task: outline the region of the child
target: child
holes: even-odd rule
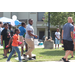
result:
[[[1,44],[3,44],[4,50],[4,58],[7,58],[7,52],[9,51],[10,45],[7,49],[6,46],[8,45],[11,35],[10,37],[10,32],[8,30],[8,24],[6,23],[5,22],[4,27],[5,27],[1,33]]]
[[[19,29],[15,29],[15,34],[10,40],[8,45],[7,46],[9,47],[12,40],[12,50],[7,60],[7,62],[10,61],[11,57],[15,52],[15,50],[18,54],[19,60],[19,62],[23,61],[21,59],[21,53],[18,47],[18,41],[19,43],[18,38],[18,34],[20,33]]]
[[[56,48],[57,43],[58,44],[58,48],[59,50],[60,39],[60,35],[59,28],[57,28],[57,31],[55,33],[55,50]]]

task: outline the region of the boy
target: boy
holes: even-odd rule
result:
[[[6,48],[7,44],[8,45],[10,38],[11,37],[9,32],[8,29],[8,25],[9,24],[5,23],[4,26],[5,27],[3,31],[1,33],[1,44],[3,44],[4,50],[4,58],[7,58],[7,52],[8,52],[10,47]]]
[[[9,40],[9,44],[7,46],[9,47],[12,40],[12,50],[7,60],[7,62],[10,61],[11,57],[15,52],[15,50],[18,54],[19,60],[19,62],[23,61],[21,59],[21,53],[18,47],[18,41],[19,43],[18,38],[18,34],[20,33],[19,29],[15,29],[15,35]]]
[[[25,47],[26,51],[25,49],[26,53],[28,50],[28,46],[25,40],[25,34],[23,35]],[[25,27],[26,29],[26,25],[25,23]]]
[[[23,36],[26,32],[25,25],[26,27],[26,23],[24,22],[22,22],[21,26],[19,28],[20,32],[19,37],[19,41],[21,41],[23,43],[19,46],[21,46],[21,55],[23,55],[23,53],[24,41],[22,40],[24,40]]]
[[[59,50],[60,39],[60,35],[59,28],[57,28],[57,31],[55,33],[55,50],[56,48],[57,43],[58,44],[58,48]]]

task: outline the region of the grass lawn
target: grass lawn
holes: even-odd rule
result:
[[[36,62],[49,61],[58,61],[64,56],[65,52],[66,51],[62,50],[64,48],[56,49],[45,49],[41,48],[37,48],[31,53],[36,54],[36,60],[29,60],[27,61],[23,60],[23,62]],[[4,50],[0,49],[0,62],[6,62],[7,58],[3,58],[3,51]],[[13,58],[15,58],[16,57],[12,56],[11,61],[14,62],[19,62]],[[75,58],[73,58],[70,59],[71,56],[70,54],[69,57],[67,57],[71,60],[75,59]],[[75,50],[74,52],[74,57],[75,57]],[[8,57],[10,53],[8,53],[7,55]],[[24,53],[25,53],[25,52],[24,51]],[[17,54],[17,56],[18,56],[18,55]]]

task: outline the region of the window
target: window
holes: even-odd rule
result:
[[[38,19],[36,20],[40,21],[44,21],[41,19],[43,19],[45,12],[37,12],[37,15]]]

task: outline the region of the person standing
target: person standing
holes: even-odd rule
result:
[[[3,23],[1,21],[0,23],[0,45],[1,43],[1,33],[3,29],[2,27]]]
[[[33,22],[33,20],[31,19],[29,19],[29,23],[26,28],[26,31],[25,40],[28,46],[28,51],[23,55],[26,61],[27,59],[27,55],[29,55],[29,60],[33,60],[32,57],[32,52],[34,49],[34,39],[32,38],[36,37],[37,39],[37,35],[34,34],[34,30],[32,26]]]
[[[58,44],[58,48],[59,50],[60,39],[60,35],[59,28],[57,28],[57,31],[55,33],[55,50],[56,48],[57,43]]]
[[[19,41],[21,41],[23,43],[19,46],[21,46],[21,55],[23,55],[23,49],[24,43],[23,39],[24,41],[23,35],[26,34],[26,30],[25,27],[26,23],[22,22],[21,26],[19,28],[20,32],[19,37]]]
[[[4,50],[4,58],[7,58],[7,52],[8,52],[10,47],[6,48],[7,44],[8,45],[10,38],[11,37],[9,32],[8,29],[8,24],[6,23],[5,22],[4,27],[5,27],[1,33],[1,44],[3,44]]]
[[[69,62],[68,59],[69,54],[70,55],[74,48],[73,41],[74,39],[73,34],[74,26],[72,25],[73,19],[72,21],[72,17],[68,17],[68,23],[67,23],[63,26],[62,33],[62,39],[64,46],[64,48],[65,52],[66,50],[65,55],[61,60],[65,62]]]

